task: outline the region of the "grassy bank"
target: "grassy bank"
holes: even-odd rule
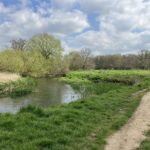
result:
[[[36,83],[35,82],[33,79],[29,78],[21,78],[15,81],[11,81],[2,83],[0,83],[0,97],[9,96],[13,97],[18,96],[24,95],[29,93],[32,92],[33,88],[34,88]]]
[[[78,101],[67,104],[56,106],[51,107],[47,109],[36,108],[31,106],[23,109],[18,113],[14,115],[12,114],[0,114],[0,149],[18,149],[27,150],[25,149],[40,150],[42,149],[47,150],[74,150],[78,149],[89,150],[101,150],[104,148],[105,142],[106,137],[126,123],[128,119],[136,109],[140,101],[142,95],[134,94],[138,91],[144,88],[148,88],[150,84],[150,78],[149,80],[150,71],[115,71],[108,71],[104,72],[96,71],[90,71],[84,72],[73,72],[69,73],[66,77],[61,80],[68,82],[72,84],[77,88],[84,86],[90,93],[89,95]],[[131,82],[128,83],[128,79],[133,82],[131,87]]]
[[[19,113],[15,115],[1,114],[0,117],[0,133],[1,131],[0,140],[0,147],[3,149],[44,149],[61,150],[90,149],[103,149],[105,142],[104,140],[106,136],[124,124],[130,116],[137,106],[139,102],[139,98],[130,98],[131,91],[129,92],[128,88],[124,88],[116,91],[111,91],[100,96],[95,95],[83,100],[65,105],[59,106],[45,110],[36,108],[29,107],[23,110]]]
[[[66,75],[66,77],[60,79],[62,80],[62,81],[70,83],[76,85],[79,83],[80,84],[88,84],[101,82],[101,81],[109,83],[118,83],[123,84],[128,86],[130,85],[134,85],[134,87],[139,87],[139,90],[141,87],[141,89],[149,87],[150,83],[149,84],[150,78],[150,71],[148,70],[99,70],[92,70],[90,71],[81,71],[71,72]]]

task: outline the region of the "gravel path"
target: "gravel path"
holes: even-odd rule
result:
[[[136,111],[133,115],[129,120],[127,124],[118,131],[111,136],[107,139],[107,144],[105,148],[105,150],[134,150],[139,147],[142,141],[146,138],[144,134],[150,129],[150,92],[149,92],[145,94],[145,95],[142,99],[140,104]]]

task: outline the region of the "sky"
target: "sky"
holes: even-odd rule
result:
[[[136,53],[142,49],[150,49],[150,0],[0,0],[0,49],[7,48],[13,38],[14,39],[22,38],[27,40],[36,34],[46,32],[53,35],[62,41],[62,45],[67,53],[74,50],[79,50],[83,48],[90,48],[94,54],[102,55],[105,54],[121,54]]]

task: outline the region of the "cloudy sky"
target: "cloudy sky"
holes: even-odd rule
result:
[[[52,34],[61,40],[64,47],[66,51],[77,50],[85,47],[87,48],[91,48],[95,54],[135,53],[141,49],[150,49],[150,0],[0,0],[0,49],[1,49],[7,46],[11,39],[23,38],[27,39],[38,33],[45,32]]]

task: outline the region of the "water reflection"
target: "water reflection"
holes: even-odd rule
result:
[[[70,85],[54,80],[46,79],[39,79],[38,81],[38,85],[35,90],[32,94],[21,97],[13,98],[8,97],[6,98],[0,98],[0,112],[16,112],[22,107],[28,106],[29,104],[32,105],[38,106],[47,107],[51,105],[63,103],[68,103],[72,101],[74,101],[80,98],[81,98],[81,94],[77,91],[73,89]]]

